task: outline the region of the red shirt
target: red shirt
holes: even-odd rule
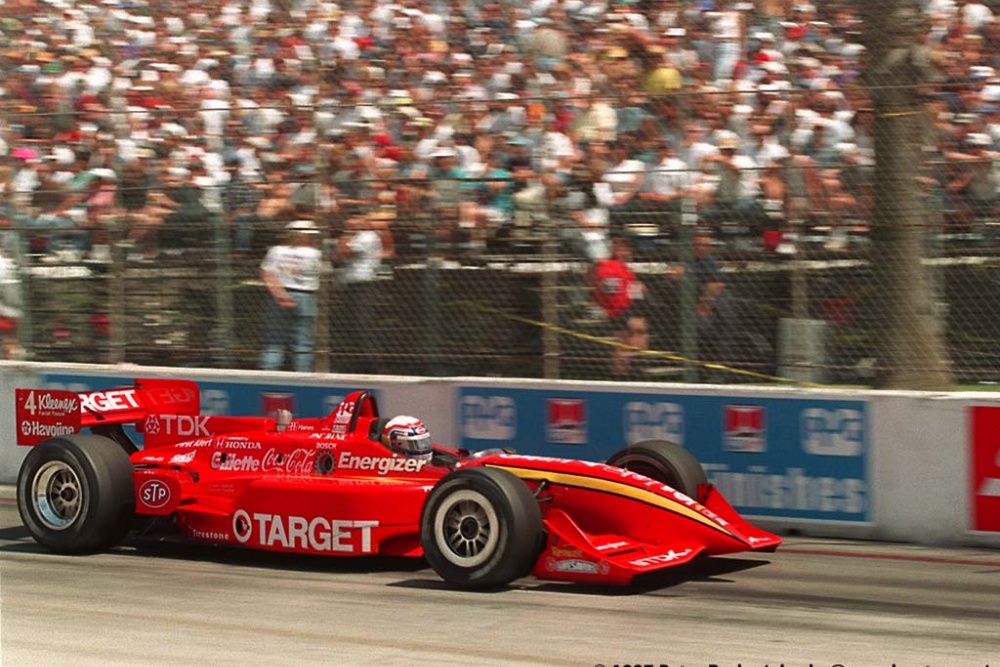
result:
[[[610,318],[617,318],[627,311],[631,304],[630,287],[636,280],[634,273],[629,268],[626,263],[616,259],[606,259],[597,263],[593,272],[593,289],[594,299],[605,311]]]

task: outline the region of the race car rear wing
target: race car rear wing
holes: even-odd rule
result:
[[[131,387],[80,393],[50,389],[15,389],[17,436],[17,445],[32,446],[49,438],[78,433],[84,428],[113,424],[136,423],[155,414],[198,415],[200,411],[200,395],[198,386],[194,381],[171,379],[137,379]]]

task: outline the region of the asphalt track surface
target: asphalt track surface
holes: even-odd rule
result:
[[[980,549],[939,549],[880,543],[792,538],[775,554],[706,559],[697,565],[651,577],[627,590],[547,583],[527,578],[498,593],[470,593],[448,589],[422,561],[395,559],[321,559],[132,539],[110,553],[81,557],[56,556],[37,547],[22,527],[10,495],[0,499],[0,651],[3,667],[40,666],[249,665],[400,665],[471,666],[524,665],[584,667],[616,665],[842,667],[1000,667],[1000,551]]]

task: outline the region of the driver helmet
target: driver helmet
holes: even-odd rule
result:
[[[398,416],[388,421],[382,432],[382,441],[392,452],[425,461],[430,461],[433,451],[429,432],[420,420],[410,416]]]

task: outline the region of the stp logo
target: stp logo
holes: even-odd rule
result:
[[[862,454],[866,430],[864,416],[861,411],[850,409],[834,409],[810,408],[802,411],[801,418],[802,445],[804,451],[810,454],[825,456],[858,456]]]
[[[653,403],[634,401],[625,403],[623,411],[625,437],[627,445],[646,440],[665,440],[673,442],[679,445],[683,445],[684,426],[684,416],[683,409],[679,404],[662,402]]]
[[[501,396],[489,396],[467,395],[462,398],[461,407],[461,419],[463,436],[467,438],[489,440],[511,440],[516,436],[517,416],[516,406],[513,398]]]
[[[152,509],[159,509],[168,505],[171,499],[171,492],[169,486],[161,480],[155,479],[145,480],[140,486],[138,494],[140,499],[143,504]]]

